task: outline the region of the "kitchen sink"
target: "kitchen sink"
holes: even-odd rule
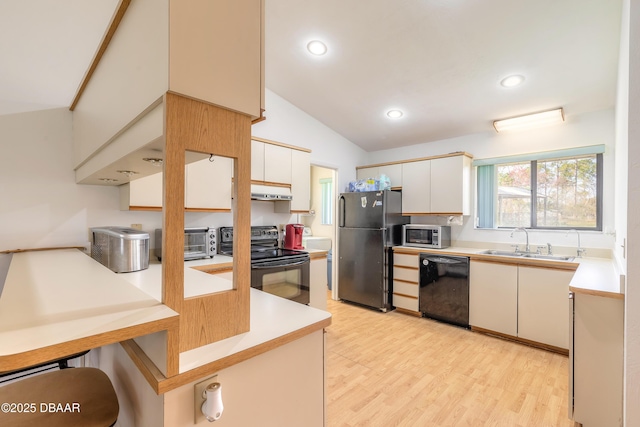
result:
[[[507,256],[520,257],[524,255],[524,254],[512,251],[491,250],[485,250],[477,253],[482,254],[492,255],[503,256]]]
[[[569,261],[573,261],[575,257],[571,256],[554,255],[532,254],[522,254],[523,258],[524,257],[539,259],[550,260]]]
[[[492,250],[486,250],[477,253],[479,254],[494,255],[498,256],[521,257],[536,259],[546,260],[565,261],[573,261],[575,257],[571,256],[555,255],[546,255],[534,253],[527,253],[510,251]]]

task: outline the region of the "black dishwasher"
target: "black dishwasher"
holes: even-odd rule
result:
[[[419,302],[419,310],[426,317],[469,328],[469,257],[444,256],[422,253],[420,257]]]

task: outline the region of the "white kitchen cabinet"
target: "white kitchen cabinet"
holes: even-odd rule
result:
[[[233,159],[215,156],[213,163],[206,159],[188,164],[185,168],[185,209],[205,211],[222,211],[227,212],[231,210],[231,203]],[[162,193],[163,179],[163,172],[134,180],[129,183],[120,186],[120,202],[121,210],[161,210],[163,205]]]
[[[323,310],[327,310],[327,292],[328,288],[327,267],[327,256],[321,257],[312,257],[310,263],[310,306],[316,308]]]
[[[310,177],[310,152],[292,149],[291,152],[291,189],[292,197],[290,209],[291,212],[308,212],[310,208],[310,200],[311,196],[310,189],[311,184]]]
[[[197,210],[219,210],[230,211],[232,198],[232,181],[233,159],[219,156],[214,156],[212,161],[206,159],[191,163],[186,166],[185,187],[185,208]]]
[[[513,265],[471,260],[469,278],[469,322],[471,326],[515,337],[518,331],[518,266]]]
[[[431,160],[423,160],[403,164],[402,171],[402,180],[403,184],[402,193],[402,211],[403,215],[415,215],[427,213],[431,211]]]
[[[265,144],[264,149],[264,181],[273,183],[292,184],[292,150],[291,148],[270,144]]]
[[[393,188],[399,188],[403,186],[402,182],[403,164],[397,164],[381,165],[378,169],[378,176],[383,175],[383,174],[389,177],[391,186]]]
[[[569,284],[573,276],[574,271],[518,266],[518,337],[564,349],[569,349],[569,327],[566,321],[569,315],[569,307],[567,302],[569,290]]]
[[[573,416],[574,421],[585,427],[612,426],[623,426],[624,332],[624,299],[614,298],[580,293],[576,292],[574,296],[573,315],[573,348],[570,354],[570,371],[573,375],[568,378],[574,389],[569,389],[569,403],[573,402],[573,408],[569,407],[569,414]]]
[[[419,254],[394,253],[393,256],[393,286],[392,305],[398,308],[410,311],[419,316]]]
[[[264,181],[264,172],[265,150],[265,146],[266,144],[260,141],[252,140],[251,143],[251,181]]]
[[[161,210],[163,202],[162,185],[163,187],[163,173],[161,172],[134,180],[126,184],[119,186],[120,196],[120,210]]]
[[[437,158],[431,160],[431,171],[430,212],[436,214],[470,215],[470,202],[471,198],[470,189],[471,182],[470,178],[471,166],[471,159],[463,155],[457,156]]]
[[[360,180],[364,179],[373,178],[377,178],[379,175],[378,170],[380,169],[377,167],[368,167],[364,168],[360,168],[356,170],[356,179]]]

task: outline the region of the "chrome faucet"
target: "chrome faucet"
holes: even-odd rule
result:
[[[529,241],[528,232],[525,228],[519,227],[513,230],[510,236],[512,238],[513,238],[513,234],[517,231],[521,231],[525,232],[526,236],[526,241],[525,252],[529,253],[530,251]]]
[[[570,232],[574,231],[575,232],[576,232],[578,238],[577,243],[578,241],[577,248],[577,257],[581,258],[583,254],[587,253],[586,252],[586,249],[581,248],[580,234],[578,230],[574,229],[572,229],[567,232],[566,236],[568,236]]]

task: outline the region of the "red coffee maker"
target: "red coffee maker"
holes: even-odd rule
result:
[[[304,226],[303,224],[287,224],[286,226],[284,247],[287,249],[294,249],[292,250],[305,249],[302,245],[302,241]]]

